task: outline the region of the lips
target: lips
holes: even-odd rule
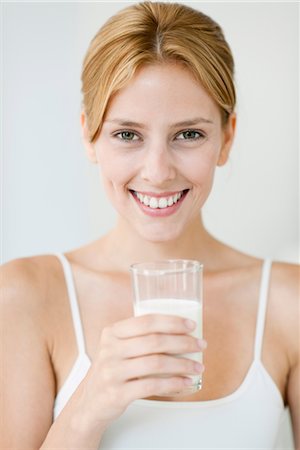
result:
[[[155,216],[163,216],[173,214],[179,207],[187,193],[188,193],[189,189],[186,189],[181,191],[166,192],[162,194],[160,194],[149,192],[143,192],[131,190],[130,191],[137,203],[145,213]]]

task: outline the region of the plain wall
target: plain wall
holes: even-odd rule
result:
[[[81,140],[79,124],[80,104],[80,74],[82,59],[89,42],[103,21],[125,3],[73,3],[4,3],[3,8],[3,149],[2,262],[20,256],[75,247],[97,237],[109,229],[115,218],[115,214],[106,199],[99,181],[98,170],[87,162]],[[207,226],[214,235],[237,248],[261,257],[268,256],[289,261],[298,261],[299,212],[297,195],[299,162],[297,137],[298,110],[298,5],[294,3],[195,3],[188,3],[200,8],[221,23],[234,54],[236,62],[237,105],[238,121],[237,134],[230,160],[226,167],[217,169],[215,186],[204,210],[204,216]]]
[[[125,2],[65,2],[11,3],[7,2],[2,5],[3,42],[2,99],[2,203],[1,258],[2,262],[21,256],[67,250],[81,245],[100,236],[112,226],[116,217],[103,192],[97,169],[87,161],[81,139],[79,120],[81,103],[80,86],[80,75],[82,60],[90,40],[104,21],[114,12],[124,6]],[[226,167],[217,169],[214,189],[203,211],[206,226],[216,237],[241,250],[260,257],[270,257],[292,262],[299,261],[298,148],[298,7],[298,3],[250,2],[187,2],[211,16],[221,24],[236,60],[237,109],[238,119],[237,134],[230,159]],[[289,428],[285,425],[279,448],[292,448]]]

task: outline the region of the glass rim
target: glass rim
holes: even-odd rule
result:
[[[191,273],[199,271],[203,268],[204,264],[197,260],[183,259],[164,259],[166,260],[161,260],[146,262],[135,263],[130,265],[129,270],[134,274],[154,276],[155,275],[174,274],[178,273],[189,272]],[[175,264],[181,264],[181,267],[176,267]],[[173,266],[169,265],[173,263]]]

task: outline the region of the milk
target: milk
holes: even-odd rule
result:
[[[139,316],[147,314],[165,314],[178,316],[196,321],[197,326],[190,334],[197,338],[202,338],[202,305],[198,300],[193,300],[166,298],[160,298],[156,299],[140,300],[134,307],[135,316]],[[196,353],[192,353],[180,354],[179,356],[195,360],[195,361],[202,362],[202,355],[201,351]]]

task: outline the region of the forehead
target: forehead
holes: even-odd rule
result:
[[[178,121],[187,115],[200,115],[214,121],[216,120],[216,116],[220,116],[219,109],[215,102],[202,86],[195,78],[191,72],[181,64],[169,63],[160,64],[146,65],[139,69],[127,84],[112,97],[109,103],[106,114],[106,119],[110,119],[113,115],[118,117],[124,115],[131,118],[140,121],[141,116],[146,118],[154,115],[162,120],[166,120],[171,115],[174,121]]]

